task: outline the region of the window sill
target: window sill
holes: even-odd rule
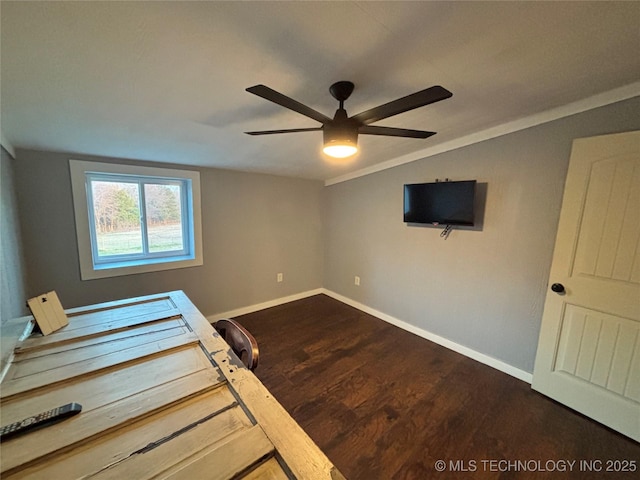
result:
[[[203,261],[193,257],[180,256],[182,257],[167,257],[149,260],[142,260],[108,263],[96,265],[91,270],[83,270],[81,273],[82,280],[88,280],[128,275],[160,271],[199,266],[203,265]]]

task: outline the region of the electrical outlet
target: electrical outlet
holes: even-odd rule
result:
[[[359,276],[355,276],[354,283],[356,286],[360,286],[360,278]]]
[[[277,276],[277,282],[279,283],[283,282],[283,273],[278,273]]]

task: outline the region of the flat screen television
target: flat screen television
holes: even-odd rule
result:
[[[442,225],[455,225],[474,226],[474,203],[476,180],[469,181],[441,182],[404,185],[404,222],[411,223]]]

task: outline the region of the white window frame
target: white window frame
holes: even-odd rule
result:
[[[87,280],[158,271],[197,266],[203,265],[203,258],[200,191],[200,177],[197,171],[83,161],[69,160],[81,276],[81,280]],[[186,200],[183,204],[183,216],[187,230],[184,238],[189,238],[189,244],[185,246],[185,251],[159,255],[150,254],[142,258],[134,258],[130,256],[114,257],[108,260],[96,258],[91,237],[94,229],[90,227],[93,213],[89,207],[90,197],[89,182],[93,175],[129,176],[135,179],[147,179],[154,182],[173,181],[184,181],[187,187]]]

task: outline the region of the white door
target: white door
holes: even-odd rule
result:
[[[573,144],[556,241],[534,371],[532,388],[640,442],[640,131],[575,140]]]

